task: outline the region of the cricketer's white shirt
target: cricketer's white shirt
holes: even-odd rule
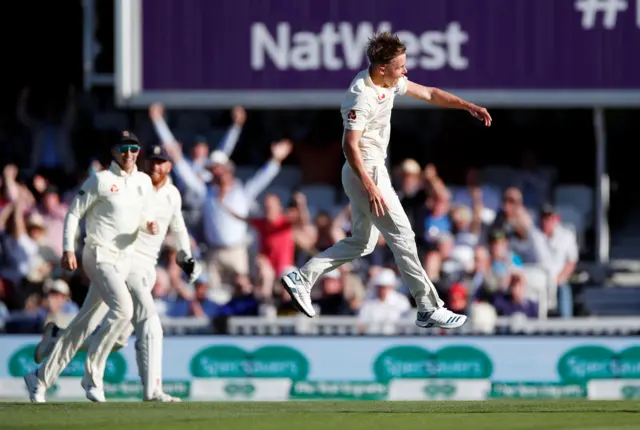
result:
[[[177,245],[176,248],[184,251],[190,257],[191,253],[189,236],[181,210],[182,206],[182,199],[180,193],[176,187],[169,183],[165,183],[160,189],[153,191],[152,201],[154,219],[158,224],[160,232],[156,235],[152,235],[145,231],[140,231],[135,245],[134,258],[143,262],[147,262],[155,266],[166,235],[170,228]]]
[[[147,222],[153,221],[153,187],[149,176],[135,169],[129,175],[113,161],[108,169],[98,172],[86,180],[73,200],[65,218],[63,238],[63,250],[68,251],[75,251],[75,238],[81,218],[86,218],[86,245],[111,251],[103,255],[105,259],[124,253],[129,254],[133,252],[133,246],[137,239],[139,230],[146,230]],[[103,257],[98,255],[99,260]]]
[[[383,164],[387,156],[387,149],[389,142],[391,126],[390,119],[395,97],[406,94],[408,82],[406,77],[401,78],[396,86],[391,88],[383,88],[374,84],[369,74],[369,69],[364,69],[355,77],[345,95],[341,107],[341,112],[345,129],[352,130],[362,130],[363,134],[360,143],[360,147],[364,163],[369,165],[378,164]]]

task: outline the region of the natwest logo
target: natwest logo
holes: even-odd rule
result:
[[[275,29],[267,27],[265,23],[258,22],[251,25],[251,65],[253,70],[263,70],[269,62],[279,70],[336,70],[349,69],[358,70],[367,67],[365,48],[369,37],[377,31],[392,31],[391,23],[382,21],[375,30],[371,22],[361,22],[356,25],[347,22],[337,23],[325,23],[319,33],[307,31],[292,32],[289,22],[279,22]],[[447,67],[456,70],[463,70],[469,68],[469,60],[464,56],[463,47],[469,40],[469,36],[458,22],[450,22],[443,31],[431,30],[418,34],[408,30],[395,32],[407,48],[407,67],[435,70]]]

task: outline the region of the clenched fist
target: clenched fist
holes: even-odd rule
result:
[[[149,234],[153,235],[157,235],[159,232],[159,226],[157,222],[155,221],[149,221],[151,222],[147,222],[147,230]]]

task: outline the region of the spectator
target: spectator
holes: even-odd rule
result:
[[[558,309],[561,316],[565,318],[569,318],[573,316],[573,295],[569,280],[575,270],[579,255],[577,240],[575,234],[569,229],[562,225],[560,217],[553,206],[548,204],[543,206],[541,217],[541,224],[542,230],[546,244],[546,252],[542,260],[542,264],[550,273],[558,287]]]
[[[403,207],[412,225],[416,224],[416,217],[427,196],[424,187],[421,168],[417,161],[410,159],[405,159],[400,167],[399,173],[400,185],[398,188],[398,196]]]
[[[354,312],[345,296],[344,282],[340,270],[337,269],[326,273],[320,277],[320,287],[321,295],[317,303],[320,310],[320,315],[353,315]]]
[[[65,187],[68,183],[67,178],[75,172],[76,162],[71,141],[72,129],[75,123],[76,112],[75,105],[75,90],[72,86],[68,88],[67,103],[63,116],[59,116],[54,104],[50,102],[46,105],[45,116],[42,120],[37,119],[29,114],[28,109],[29,98],[31,93],[30,88],[26,86],[19,97],[17,117],[28,128],[32,135],[31,160],[30,168],[33,173],[40,172],[46,177],[51,179],[54,183]]]
[[[391,269],[385,269],[379,272],[377,276],[373,281],[371,285],[374,291],[369,298],[365,300],[358,314],[358,325],[361,333],[374,334],[395,334],[395,325],[402,317],[407,316],[411,308],[408,298],[396,291],[399,282],[395,272]]]
[[[254,293],[254,288],[248,276],[238,275],[235,280],[233,294],[229,302],[222,306],[219,311],[219,315],[228,316],[258,316],[260,305]]]
[[[42,309],[44,316],[44,323],[53,322],[60,328],[65,328],[79,311],[78,305],[71,300],[71,292],[67,283],[61,279],[49,279],[44,283],[45,303]]]
[[[437,247],[439,236],[443,234],[452,234],[453,227],[450,216],[450,193],[443,184],[433,186],[433,193],[427,199],[421,213],[417,218],[416,235],[419,241],[427,250],[431,250]]]
[[[494,192],[493,188],[484,188],[482,187],[480,171],[476,168],[472,167],[467,170],[466,174],[465,183],[466,187],[455,192],[452,199],[454,203],[466,206],[472,208],[479,203],[484,207],[489,209],[495,212],[499,210],[500,200],[500,196]],[[482,199],[478,202],[478,198]]]
[[[526,283],[526,279],[523,274],[516,272],[511,275],[507,293],[497,293],[493,300],[493,304],[499,316],[511,316],[515,314],[523,314],[529,318],[538,318],[538,304],[530,300],[525,298]]]
[[[507,235],[512,235],[514,228],[514,224],[516,223],[521,212],[524,208],[522,195],[519,189],[511,187],[505,190],[503,197],[502,206],[496,217],[492,226],[492,230],[502,230]]]
[[[271,182],[279,172],[281,163],[292,151],[292,143],[286,139],[272,144],[271,148],[272,158],[257,174],[244,185],[235,179],[234,166],[222,151],[214,151],[211,156],[209,165],[213,176],[213,183],[208,185],[198,177],[184,159],[180,150],[175,146],[166,146],[174,161],[174,171],[189,188],[196,193],[203,206],[204,237],[208,250],[206,261],[210,278],[214,285],[231,284],[236,275],[249,275],[248,237],[246,223],[236,218],[225,208],[232,207],[235,214],[244,218],[248,217],[251,206],[257,197]]]
[[[61,203],[58,188],[53,185],[47,186],[42,195],[42,201],[40,206],[37,210],[42,217],[46,228],[46,232],[43,244],[52,250],[58,260],[62,255],[62,240],[64,220],[68,209],[68,204]]]
[[[195,281],[193,298],[188,299],[180,296],[172,305],[170,309],[169,316],[174,317],[188,317],[207,318],[212,319],[220,315],[220,306],[207,297],[208,290],[210,286],[209,281],[205,275]]]
[[[515,254],[511,251],[505,232],[497,230],[493,232],[490,238],[489,246],[491,258],[491,271],[500,281],[501,288],[505,288],[508,286],[511,275],[517,268],[522,267],[522,260]]]

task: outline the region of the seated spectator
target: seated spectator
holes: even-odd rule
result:
[[[453,224],[452,230],[455,240],[455,245],[464,245],[474,247],[479,244],[482,231],[482,226],[481,215],[482,207],[479,203],[474,207],[473,211],[465,206],[456,206],[451,211],[451,217]]]
[[[453,226],[449,213],[450,209],[450,198],[449,191],[442,185],[434,188],[433,194],[428,197],[421,211],[417,218],[417,224],[415,227],[415,232],[418,244],[427,251],[437,248],[438,239],[441,234],[452,234]]]
[[[186,299],[182,297],[178,298],[172,305],[169,312],[169,317],[189,317],[208,318],[212,319],[219,316],[220,306],[207,297],[208,290],[210,287],[208,278],[203,275],[195,282],[194,289],[194,293],[192,299]]]
[[[498,211],[493,224],[491,230],[501,230],[508,236],[512,234],[514,229],[514,225],[517,221],[522,209],[525,209],[523,202],[522,194],[520,190],[514,187],[511,187],[506,189],[503,195],[502,208]]]
[[[424,187],[421,168],[417,161],[410,159],[405,159],[401,165],[398,172],[399,180],[399,185],[396,189],[402,206],[409,219],[410,223],[414,225],[416,221],[416,217],[427,196]]]
[[[374,334],[395,334],[395,323],[410,312],[411,306],[407,297],[397,292],[396,289],[399,283],[395,272],[391,269],[385,269],[381,270],[373,281],[371,286],[374,290],[365,301],[360,309],[358,316],[358,325],[361,333]]]
[[[161,267],[156,267],[156,277],[155,282],[152,288],[152,295],[154,299],[155,306],[159,316],[162,318],[168,316],[170,310],[174,299],[170,296],[171,288],[171,283],[167,270]]]
[[[529,318],[538,318],[538,304],[530,300],[525,297],[526,283],[526,279],[524,275],[516,272],[511,275],[508,291],[504,293],[497,293],[493,300],[493,304],[499,316],[511,316],[517,314],[523,314]]]
[[[233,293],[229,302],[219,308],[219,315],[228,316],[258,316],[260,304],[254,294],[254,288],[249,277],[240,275],[238,275],[235,280]]]
[[[341,272],[337,269],[324,274],[320,278],[320,289],[321,293],[320,297],[316,302],[320,309],[320,315],[353,315],[354,313],[349,304],[345,296],[344,285]]]
[[[571,287],[569,283],[569,279],[574,273],[579,256],[577,240],[575,234],[569,229],[562,225],[560,217],[552,205],[544,205],[542,209],[541,220],[541,226],[546,246],[546,253],[542,259],[542,264],[551,274],[555,278],[555,283],[558,287],[558,309],[561,316],[565,318],[569,318],[573,316],[573,295]]]
[[[474,270],[469,274],[467,283],[469,294],[472,298],[472,302],[479,302],[490,303],[494,294],[504,290],[501,282],[501,278],[495,275],[492,271],[491,256],[486,247],[482,246],[478,246],[474,252]]]
[[[426,273],[433,282],[439,293],[446,296],[452,285],[462,280],[465,273],[465,266],[463,262],[459,261],[453,256],[454,244],[453,237],[449,234],[441,234],[438,240],[436,249],[428,253],[425,262]]]
[[[511,275],[517,268],[522,267],[523,264],[520,258],[510,249],[506,234],[502,231],[495,231],[491,234],[489,247],[491,258],[491,272],[499,279],[500,284],[503,289],[509,285]]]
[[[58,327],[63,328],[67,327],[70,322],[75,316],[79,312],[79,308],[77,304],[71,300],[71,292],[67,283],[61,279],[52,280],[48,278],[44,285],[45,300],[42,309],[42,313],[44,321],[43,325],[49,322],[54,322]]]

